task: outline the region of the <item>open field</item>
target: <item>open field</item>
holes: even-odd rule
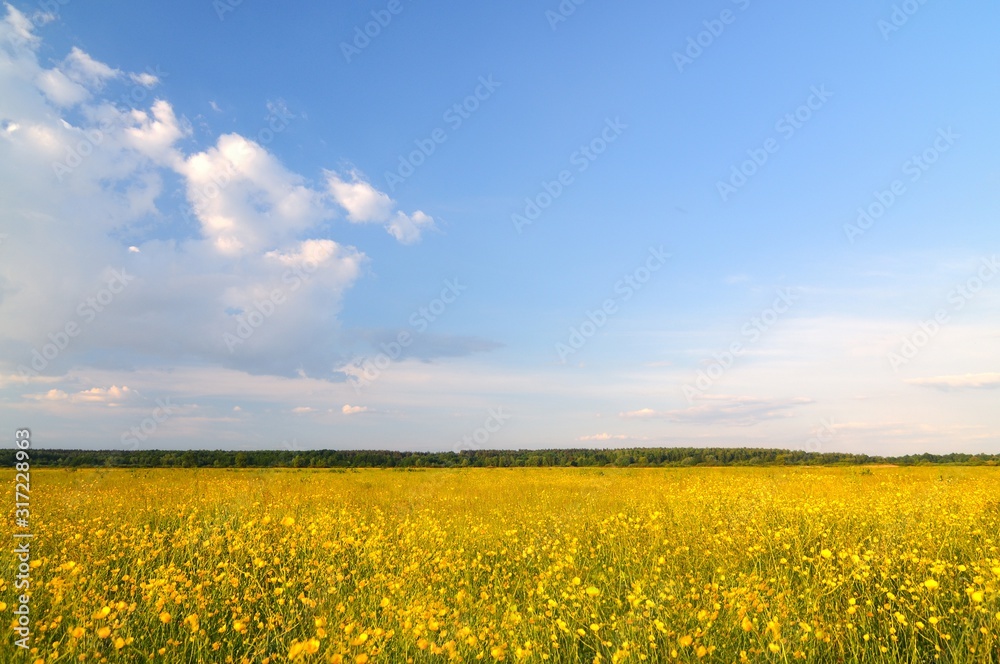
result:
[[[994,468],[776,468],[359,470],[36,470],[32,473],[31,654],[15,651],[9,629],[0,649],[0,660],[29,662],[338,662],[525,661],[1000,662],[1000,473]],[[14,602],[15,558],[4,554],[0,582],[6,614]],[[10,491],[4,537],[12,542],[13,498]]]

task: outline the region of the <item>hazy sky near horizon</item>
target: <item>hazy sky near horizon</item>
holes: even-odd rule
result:
[[[351,5],[218,0],[142,3],[47,0],[3,5],[0,34],[0,418],[8,429],[30,427],[36,446],[106,448],[369,448],[414,450],[604,446],[760,446],[883,454],[997,450],[1000,445],[1000,123],[1000,45],[995,36],[1000,7],[990,2],[767,3],[751,0],[694,3],[542,1],[510,4],[380,0]]]

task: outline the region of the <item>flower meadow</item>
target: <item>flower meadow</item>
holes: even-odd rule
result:
[[[995,467],[812,467],[634,469],[590,468],[399,470],[39,469],[32,476],[31,633],[28,651],[15,646],[10,628],[0,649],[3,662],[242,662],[615,662],[1000,662],[1000,475]],[[8,552],[0,564],[0,599],[7,617],[16,601],[17,560]],[[12,541],[13,497],[5,534]]]

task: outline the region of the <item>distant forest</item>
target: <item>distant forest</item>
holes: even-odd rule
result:
[[[1000,466],[1000,455],[954,453],[945,455],[925,454],[889,457],[841,453],[817,453],[776,449],[738,448],[639,448],[632,449],[470,450],[459,452],[429,452],[309,450],[216,451],[212,450],[171,451],[167,450],[100,451],[41,449],[30,449],[30,462],[34,467],[211,468],[427,468],[483,467],[675,467],[700,466],[803,466],[893,464],[903,466],[936,464]],[[10,468],[15,462],[15,449],[0,450],[0,459]]]

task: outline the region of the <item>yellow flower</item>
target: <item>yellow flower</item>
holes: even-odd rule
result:
[[[126,644],[125,640],[123,638],[119,637],[115,639],[114,643],[115,647],[117,650],[121,650]]]
[[[706,647],[700,644],[696,650],[696,654],[698,658],[702,658],[706,655],[708,651]]]
[[[291,516],[284,516],[280,522],[282,526],[291,526],[295,524],[295,518]]]
[[[691,645],[693,641],[692,636],[688,635],[684,635],[677,640],[682,647],[686,647]]]
[[[366,654],[359,654],[355,659],[355,664],[366,664],[369,660],[369,656]]]
[[[111,629],[105,626],[98,629],[97,634],[99,638],[107,638],[111,633]]]
[[[233,625],[233,630],[239,633],[243,633],[246,632],[247,627],[245,622],[240,620],[234,620]]]
[[[780,651],[780,647],[781,646],[776,643],[772,642],[773,643],[769,643],[768,647],[770,651],[776,653]]]
[[[753,623],[749,619],[749,618],[745,616],[742,621],[741,626],[744,631],[749,632],[753,630]]]
[[[164,611],[159,614],[159,619],[162,623],[166,624],[171,622],[172,618],[171,614],[165,611]]]
[[[832,557],[832,552],[828,549],[823,549],[821,552],[822,557],[829,559]]]
[[[600,590],[594,586],[589,586],[586,590],[587,595],[592,596],[597,596],[601,594]]]
[[[929,589],[933,590],[939,587],[939,583],[933,579],[928,579],[924,581],[924,586]]]
[[[320,645],[320,641],[316,638],[312,638],[305,642],[304,647],[304,651],[310,654],[315,654],[319,649]]]
[[[72,637],[78,639],[84,636],[86,632],[85,628],[80,627],[76,627],[70,633]]]
[[[975,591],[971,594],[971,598],[973,601],[978,603],[984,601],[984,593],[981,591]]]

